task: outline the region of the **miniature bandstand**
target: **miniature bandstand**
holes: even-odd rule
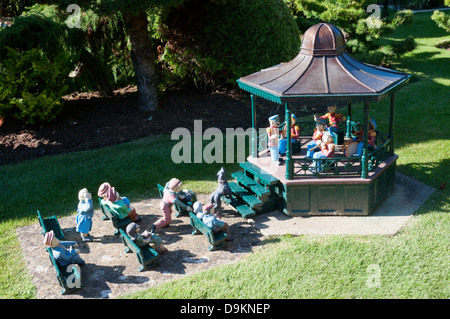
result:
[[[348,54],[343,34],[336,26],[325,23],[319,23],[308,29],[304,34],[299,54],[292,60],[243,77],[237,80],[239,87],[250,94],[252,106],[252,124],[251,153],[246,162],[240,164],[244,171],[231,174],[236,181],[231,184],[235,200],[229,202],[244,218],[277,209],[289,216],[340,215],[348,216],[361,215],[369,215],[391,192],[394,184],[397,156],[394,152],[395,93],[408,83],[410,76],[401,72],[360,62]],[[306,145],[311,139],[316,122],[298,121],[294,124],[300,127],[300,138],[293,143],[291,139],[291,124],[292,106],[298,104],[325,109],[329,103],[341,107],[347,106],[346,120],[339,124],[339,131],[334,134],[336,149],[334,158],[317,159],[306,158]],[[284,162],[280,165],[274,165],[268,154],[267,133],[259,134],[256,113],[255,96],[284,106],[285,121],[280,125],[280,129],[285,129],[287,142]],[[375,147],[369,145],[368,140],[371,129],[370,104],[385,98],[390,98],[389,132],[381,132],[375,127]],[[352,104],[363,103],[364,116],[358,123],[352,117]],[[349,150],[350,144],[355,138],[355,132],[359,132],[362,152],[356,156]],[[263,126],[267,126],[267,118]]]

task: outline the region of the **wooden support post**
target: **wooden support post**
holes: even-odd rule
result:
[[[345,138],[348,139],[350,139],[351,133],[351,125],[352,109],[352,105],[351,101],[348,105],[348,114],[346,123],[347,125]]]
[[[251,157],[255,158],[258,157],[258,134],[257,125],[256,112],[256,108],[254,104],[254,95],[252,94],[249,96],[251,97],[252,117],[252,146]]]
[[[393,93],[392,95],[391,93],[390,106],[390,121],[389,132],[389,136],[391,140],[389,149],[389,153],[391,156],[394,155],[394,129],[395,109],[395,93]]]
[[[361,178],[367,178],[368,176],[368,140],[369,118],[370,103],[367,101],[364,106],[364,119],[363,146],[363,150],[361,158],[362,171],[361,172]]]
[[[286,168],[286,179],[291,180],[289,179],[293,179],[293,171],[292,152],[291,121],[291,111],[288,103],[286,101],[285,106],[285,117],[286,127],[285,125],[286,133],[286,137],[287,141],[286,146],[286,164],[285,162]]]

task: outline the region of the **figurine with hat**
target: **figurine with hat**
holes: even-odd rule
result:
[[[229,227],[228,223],[225,222],[219,219],[214,215],[213,215],[211,211],[214,207],[214,205],[212,204],[207,204],[202,207],[203,212],[203,216],[202,220],[205,225],[209,227],[214,232],[222,231],[227,234],[227,236],[226,240],[229,241],[233,240],[232,236],[230,234]]]
[[[306,158],[313,158],[314,153],[319,150],[320,145],[322,141],[322,137],[324,133],[326,130],[326,121],[322,119],[316,119],[316,127],[313,134],[312,139],[307,145],[307,153]]]
[[[109,183],[105,182],[106,183],[101,184],[98,190],[98,196],[102,198],[101,203],[109,207],[113,213],[117,216],[118,219],[123,219],[128,217],[134,222],[138,223],[142,222],[142,218],[137,213],[134,207],[131,206],[130,200],[126,197],[121,197],[114,187],[112,187]]]
[[[328,103],[327,108],[328,113],[324,114],[326,115],[320,116],[314,115],[314,118],[317,122],[317,118],[318,119],[328,120],[328,126],[330,130],[330,131],[335,133],[339,131],[339,126],[338,128],[339,123],[340,123],[345,120],[345,116],[341,115],[343,114],[336,113],[337,106],[334,104],[329,104]]]
[[[45,233],[44,238],[44,245],[50,248],[52,252],[53,256],[57,262],[61,267],[65,267],[71,264],[77,264],[81,266],[85,265],[85,261],[78,255],[79,251],[73,248],[78,244],[74,241],[60,241],[55,235],[53,230]]]
[[[94,213],[94,209],[91,195],[87,189],[84,188],[79,191],[78,196],[79,202],[77,207],[76,226],[76,231],[80,233],[82,241],[92,241],[93,239],[89,233],[92,228],[92,218]]]
[[[297,120],[297,118],[294,113],[291,116],[291,142],[294,143],[300,138],[300,130],[299,126],[295,125]],[[281,137],[279,141],[279,152],[281,156],[284,156],[286,152],[287,143],[287,139],[285,135],[282,131],[281,133]]]
[[[280,165],[279,150],[279,134],[281,133],[279,128],[280,124],[279,116],[278,115],[274,115],[269,118],[269,120],[270,126],[266,129],[268,138],[268,146],[270,151],[272,162],[276,164],[276,165]]]
[[[126,233],[135,244],[140,247],[143,247],[147,245],[151,245],[158,253],[164,253],[169,250],[164,246],[162,239],[157,235],[153,233],[146,230],[139,235],[140,226],[133,222],[126,226]]]
[[[163,196],[162,200],[160,204],[160,208],[162,213],[162,217],[155,222],[152,226],[151,232],[154,233],[155,229],[159,229],[165,227],[169,225],[172,219],[172,206],[175,204],[188,211],[193,211],[192,207],[184,203],[181,199],[184,199],[186,193],[182,192],[182,182],[177,178],[173,178],[168,182],[167,182],[164,188]]]

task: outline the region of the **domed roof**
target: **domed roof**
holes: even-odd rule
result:
[[[336,26],[326,23],[320,23],[311,27],[304,33],[302,41],[301,52],[305,54],[316,55],[334,55],[342,53],[346,51],[346,46],[344,36],[340,30]]]
[[[400,88],[409,81],[410,76],[405,73],[361,62],[350,56],[347,51],[343,34],[336,26],[325,23],[320,23],[311,27],[305,32],[299,54],[291,60],[243,77],[237,80],[239,88],[277,103],[292,102],[302,102],[310,104],[324,105],[329,102],[336,104],[344,105],[350,102],[371,101],[377,101]]]

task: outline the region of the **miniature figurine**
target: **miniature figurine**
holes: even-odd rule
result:
[[[196,216],[201,220],[202,220],[203,216],[203,210],[202,208],[203,206],[201,202],[198,201],[193,204],[193,211]]]
[[[141,234],[139,234],[140,226],[132,221],[126,228],[126,232],[132,241],[139,247],[143,247],[147,245],[151,245],[158,253],[164,253],[169,250],[164,246],[162,239],[157,235],[146,230]]]
[[[121,197],[120,195],[109,183],[105,182],[99,187],[98,194],[99,197],[102,197],[102,204],[107,205],[111,209],[112,213],[116,214],[117,218],[122,219],[128,217],[134,222],[138,223],[142,222],[142,217],[138,215],[134,207],[131,207],[130,200],[126,197]]]
[[[232,194],[231,189],[227,181],[224,167],[222,167],[218,172],[217,174],[218,178],[218,186],[216,190],[211,194],[210,199],[210,203],[214,205],[214,212],[218,212],[220,213],[222,209],[221,202],[222,204],[222,196],[224,196],[229,199],[231,200],[232,198]]]
[[[376,132],[377,126],[375,120],[371,118],[369,121],[368,141],[368,145],[374,148],[376,148],[375,142],[376,138]],[[363,130],[361,130],[358,135],[355,139],[358,143],[357,151],[356,152],[353,156],[361,156],[362,154],[364,144],[363,141],[364,133],[363,135]]]
[[[79,191],[78,195],[79,201],[77,209],[76,224],[76,231],[80,233],[81,239],[86,242],[94,240],[89,233],[92,228],[92,218],[94,213],[94,209],[91,195],[85,187]]]
[[[313,134],[312,141],[310,141],[307,145],[307,153],[306,158],[313,158],[314,152],[318,151],[318,147],[320,144],[322,140],[323,133],[325,132],[326,126],[326,122],[322,119],[317,119],[316,122],[316,127]]]
[[[279,150],[278,144],[279,142],[279,136],[280,132],[279,127],[280,124],[278,115],[274,115],[269,118],[270,126],[266,129],[268,138],[268,146],[271,154],[272,162],[276,164],[276,165],[280,165]]]
[[[320,145],[320,152],[315,152],[312,159],[330,158],[334,157],[335,147],[335,145],[333,141],[333,136],[332,136],[330,131],[325,131],[323,134],[322,138],[322,142],[317,146],[319,147]],[[312,164],[313,169],[312,170],[313,172],[317,172],[321,167],[321,161],[314,161],[313,166]]]
[[[230,241],[234,239],[233,238],[230,234],[229,227],[228,223],[225,222],[217,218],[210,211],[214,208],[213,204],[208,204],[203,206],[203,216],[202,220],[205,224],[207,226],[214,232],[222,231],[226,233],[227,235],[226,241]]]
[[[162,200],[160,204],[160,208],[163,216],[159,219],[152,225],[151,232],[154,233],[155,229],[159,229],[165,227],[169,225],[172,219],[171,215],[172,213],[172,209],[173,203],[180,206],[188,211],[193,211],[192,207],[182,202],[179,197],[182,187],[182,183],[178,178],[173,178],[168,182],[167,182],[164,189],[163,196]]]
[[[71,264],[77,264],[81,266],[85,265],[85,261],[79,256],[79,250],[72,248],[77,246],[77,243],[74,241],[60,241],[58,238],[57,239],[52,229],[50,232],[45,233],[44,238],[44,244],[48,247],[50,247],[52,252],[53,256],[58,263],[61,267],[65,267]]]
[[[328,119],[329,122],[328,125],[330,132],[334,132],[335,133],[339,131],[339,126],[338,128],[339,123],[340,123],[345,120],[345,116],[341,114],[335,113],[337,106],[333,104],[329,104],[327,107],[328,113],[324,114],[326,115],[320,116],[314,115],[314,118],[317,122],[317,119]]]
[[[300,138],[300,130],[299,126],[295,125],[297,119],[296,117],[293,113],[291,116],[291,142],[294,143]],[[280,136],[282,136],[279,141],[279,152],[280,156],[284,156],[286,152],[287,141],[287,137],[283,134]]]

